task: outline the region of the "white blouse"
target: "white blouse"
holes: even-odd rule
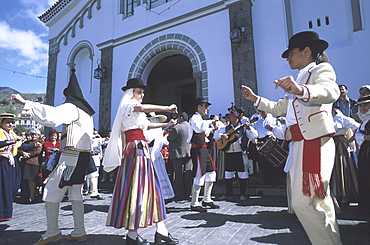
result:
[[[124,132],[131,129],[142,129],[143,131],[147,130],[148,127],[150,123],[146,116],[147,115],[143,112],[134,112],[134,108],[135,106],[140,104],[140,102],[136,100],[132,99],[128,103],[123,106],[123,113],[121,123],[121,131]]]

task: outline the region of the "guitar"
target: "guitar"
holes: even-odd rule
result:
[[[227,139],[221,138],[216,141],[216,145],[217,149],[223,150],[227,150],[231,144],[238,140],[238,136],[236,135],[238,132],[239,128],[245,126],[243,125],[239,125],[238,127],[232,128],[225,133],[226,135],[227,133],[228,137]]]

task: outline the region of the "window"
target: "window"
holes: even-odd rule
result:
[[[133,15],[134,11],[134,8],[139,5],[138,4],[140,0],[121,0],[120,3],[120,14],[124,14],[125,16],[125,17]]]
[[[172,0],[150,0],[148,1],[149,3],[149,8],[154,8],[170,1]]]
[[[313,24],[311,19],[308,23],[309,27],[309,29],[312,29],[313,28]]]
[[[352,17],[353,21],[353,30],[354,32],[358,31],[363,30],[361,14],[361,10],[360,1],[358,0],[351,0]]]

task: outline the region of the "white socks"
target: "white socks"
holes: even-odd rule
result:
[[[54,203],[45,201],[46,218],[47,222],[47,230],[43,237],[47,237],[46,238],[54,236],[60,233],[59,227],[58,225],[59,207],[59,203]]]
[[[71,200],[72,208],[73,212],[74,224],[74,230],[72,231],[71,236],[75,237],[79,237],[87,234],[86,233],[84,226],[84,205],[82,200],[80,201]]]
[[[192,191],[191,206],[200,206],[199,202],[198,199],[199,201],[199,196],[201,188],[201,186],[194,184],[193,185]]]
[[[203,201],[206,202],[212,202],[211,195],[214,182],[209,181],[205,181],[204,192],[204,196]]]
[[[136,240],[137,235],[138,237],[138,232],[135,230],[129,230],[127,234],[127,236],[134,240]]]
[[[168,231],[164,223],[164,221],[159,221],[161,222],[156,223],[156,229],[157,233],[162,234],[160,235],[168,236]]]

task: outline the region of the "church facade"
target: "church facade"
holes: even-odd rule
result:
[[[145,102],[159,104],[176,103],[181,111],[193,112],[193,102],[196,97],[205,97],[212,103],[210,114],[225,114],[232,103],[245,108],[247,116],[254,113],[254,106],[241,97],[240,85],[245,84],[251,87],[261,95],[273,99],[277,99],[283,96],[283,91],[274,89],[273,80],[298,72],[290,70],[285,60],[281,58],[282,51],[286,49],[289,38],[294,33],[305,30],[313,30],[330,43],[328,51],[330,60],[339,75],[343,76],[343,84],[351,83],[354,89],[366,83],[365,76],[347,68],[353,65],[355,70],[364,66],[363,62],[349,64],[343,60],[349,52],[360,51],[366,47],[365,42],[369,37],[364,16],[369,8],[363,0],[313,0],[308,2],[300,0],[127,0],[59,0],[47,11],[39,17],[49,28],[49,60],[47,94],[46,103],[53,105],[61,104],[64,100],[62,93],[68,82],[71,68],[75,68],[77,77],[85,97],[97,112],[94,118],[96,127],[113,120],[120,99],[123,93],[121,89],[129,78],[140,77],[151,89],[145,97]],[[365,58],[369,53],[368,48],[355,57]],[[347,80],[352,72],[351,81]],[[362,73],[368,73],[365,68]]]

